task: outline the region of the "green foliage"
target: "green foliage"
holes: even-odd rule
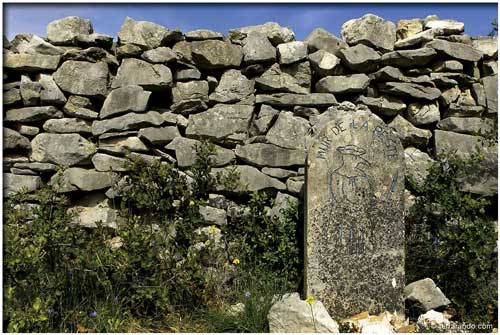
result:
[[[296,289],[300,278],[301,259],[299,245],[299,213],[297,204],[290,204],[281,212],[281,218],[276,217],[272,218],[268,215],[269,208],[273,205],[269,195],[264,192],[253,192],[248,204],[249,213],[240,220],[230,223],[228,229],[232,229],[232,236],[240,247],[240,252],[245,260],[244,264],[252,269],[259,269],[263,272],[272,272],[279,276],[288,278],[288,286],[292,289]]]
[[[232,222],[224,227],[207,227],[197,208],[207,204],[208,192],[222,186],[226,189],[235,188],[239,177],[234,170],[221,174],[211,173],[215,146],[205,143],[197,148],[198,158],[195,165],[186,171],[180,171],[170,164],[130,159],[127,177],[115,190],[122,196],[118,204],[121,216],[116,230],[107,227],[87,228],[73,225],[74,211],[69,211],[70,202],[51,187],[46,186],[32,195],[21,193],[5,202],[4,247],[4,328],[11,332],[123,332],[136,318],[156,323],[168,316],[183,313],[194,306],[204,310],[216,301],[237,301],[243,289],[253,292],[252,298],[247,298],[243,321],[228,327],[236,331],[262,331],[266,326],[266,317],[272,295],[285,287],[295,285],[299,276],[299,258],[296,238],[298,217],[296,206],[288,209],[280,221],[267,217],[266,207],[272,204],[265,193],[254,193],[249,204],[250,214],[239,222]],[[219,318],[236,321],[229,315],[222,316],[219,312]],[[38,204],[29,209],[30,202]]]
[[[492,205],[490,199],[460,191],[460,178],[465,177],[480,167],[483,157],[478,152],[465,159],[453,154],[442,157],[430,167],[428,176],[423,186],[412,185],[419,195],[407,218],[406,251],[407,283],[427,277],[432,278],[457,308],[460,317],[463,321],[496,323],[497,298],[497,258],[496,245],[497,235],[492,220],[488,215]]]

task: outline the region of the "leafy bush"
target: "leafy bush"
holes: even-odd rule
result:
[[[450,154],[441,158],[430,167],[428,177],[422,186],[411,185],[419,195],[407,218],[406,251],[407,283],[430,276],[434,280],[456,307],[460,318],[464,321],[477,322],[490,322],[496,325],[497,303],[497,234],[489,212],[495,212],[490,199],[460,191],[459,179],[468,175],[481,165],[482,158],[480,154],[475,154],[466,159]]]
[[[235,292],[245,285],[255,294],[280,278],[280,285],[274,285],[273,293],[284,286],[282,279],[289,283],[295,283],[298,277],[297,218],[296,207],[290,209],[284,220],[271,220],[266,214],[266,207],[272,203],[264,193],[255,193],[249,203],[250,215],[238,224],[233,223],[223,227],[207,226],[198,211],[199,206],[207,204],[208,193],[222,183],[225,187],[236,187],[237,175],[233,172],[224,175],[210,173],[215,147],[205,143],[198,148],[198,159],[193,167],[183,173],[170,164],[130,159],[127,177],[117,190],[122,199],[118,204],[124,219],[116,230],[98,224],[98,228],[75,227],[72,222],[74,213],[67,198],[48,186],[30,195],[21,193],[5,202],[4,247],[4,327],[10,332],[124,332],[136,319],[157,322],[169,314],[183,313],[194,306],[202,308],[236,300]],[[247,325],[234,327],[234,331],[262,330],[265,324],[266,307],[251,298],[246,300]],[[263,279],[266,271],[270,271],[271,279]],[[38,204],[28,209],[28,203]]]

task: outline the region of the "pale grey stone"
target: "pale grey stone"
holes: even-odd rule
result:
[[[176,82],[172,90],[172,97],[173,103],[171,106],[172,111],[176,113],[188,114],[195,113],[205,110],[209,107],[207,105],[208,99],[209,87],[207,81],[197,80],[199,81]]]
[[[40,133],[31,142],[32,151],[30,160],[45,163],[53,163],[59,165],[63,165],[70,166],[82,163],[87,162],[92,155],[96,152],[96,146],[92,143],[78,134],[62,134]]]
[[[402,50],[389,52],[384,54],[380,59],[380,60],[383,65],[390,66],[403,67],[407,68],[424,66],[430,62],[438,53],[433,49],[424,47],[425,48],[421,48],[412,50]]]
[[[405,157],[406,171],[406,177],[408,180],[412,178],[418,186],[422,186],[429,173],[428,170],[435,161],[426,153],[419,150],[413,147],[409,147],[404,150]]]
[[[75,61],[70,60],[64,62],[53,75],[53,78],[57,85],[64,91],[75,95],[92,96],[96,96],[103,97],[107,95],[108,75],[108,66],[105,62],[89,63],[91,62]]]
[[[179,31],[166,29],[166,28],[158,24],[146,21],[136,21],[129,17],[126,17],[118,34],[118,41],[120,45],[129,44],[136,45],[144,49],[153,49],[162,46],[169,42],[180,40],[182,39],[182,33]]]
[[[45,74],[38,74],[38,81],[42,87],[40,94],[40,100],[42,104],[52,104],[61,105],[66,103],[67,99],[59,88],[56,84],[52,76]]]
[[[406,286],[404,291],[405,299],[406,300],[413,304],[417,304],[418,308],[419,308],[424,312],[446,306],[452,303],[442,292],[439,287],[437,287],[433,280],[429,278],[425,278],[411,283]]]
[[[494,59],[498,58],[498,38],[495,36],[491,36],[493,37],[487,36],[489,37],[477,37],[472,40],[472,45],[474,48],[482,53],[484,58],[488,59],[490,58],[494,58]]]
[[[275,178],[282,179],[290,177],[296,176],[299,174],[295,171],[280,168],[264,167],[263,167],[261,171],[266,174],[270,176]]]
[[[322,77],[336,74],[340,70],[341,59],[334,55],[324,50],[319,50],[311,54],[309,54],[308,58],[315,73]]]
[[[419,331],[424,332],[422,331],[439,332],[447,332],[450,328],[450,322],[443,313],[432,310],[430,310],[424,314],[420,315],[417,320],[416,326]]]
[[[154,49],[146,51],[141,55],[141,58],[151,63],[171,63],[176,61],[177,57],[175,53],[170,48],[166,47],[159,47]]]
[[[440,114],[439,105],[437,101],[432,103],[424,103],[416,102],[408,104],[407,113],[407,117],[410,122],[416,126],[425,125],[431,124],[440,121]]]
[[[329,120],[315,136],[308,153],[305,208],[307,220],[305,230],[305,295],[321,300],[329,311],[339,319],[365,311],[374,314],[387,310],[395,311],[399,314],[404,311],[403,290],[405,281],[404,266],[405,253],[403,204],[404,184],[404,152],[398,137],[384,123],[381,119],[369,111],[343,105],[343,109],[337,108]],[[385,263],[383,269],[372,266],[379,262]],[[374,227],[386,227],[383,229],[371,229]]]
[[[393,50],[396,39],[396,26],[391,22],[372,14],[367,14],[362,17],[357,19],[352,19],[346,22],[342,25],[341,32],[343,40],[350,45],[361,43],[382,51],[389,51]]]
[[[267,71],[263,73],[261,77],[256,78],[255,83],[258,89],[263,91],[278,92],[284,92],[304,94],[308,93],[308,89],[300,86],[296,78],[286,73],[282,72],[278,64],[273,64]]]
[[[371,72],[377,68],[378,61],[381,60],[380,54],[373,49],[363,44],[357,44],[357,45],[343,49],[339,51],[339,56],[351,70],[364,73]],[[382,58],[384,61],[384,57],[388,54],[385,54]]]
[[[494,130],[494,121],[490,119],[486,119],[477,117],[469,117],[465,118],[461,117],[449,117],[442,120],[437,124],[437,128],[443,130],[466,134],[477,135],[484,135],[490,133]]]
[[[197,29],[199,30],[195,30],[185,33],[184,35],[186,39],[187,40],[191,41],[195,41],[211,39],[222,40],[224,37],[224,35],[220,33],[211,30],[203,29]]]
[[[199,212],[202,218],[205,222],[207,224],[212,224],[218,226],[222,226],[227,225],[227,215],[225,210],[213,207],[207,206],[200,206],[199,208]]]
[[[170,69],[166,66],[162,64],[151,64],[145,61],[132,58],[123,59],[116,76],[111,84],[112,89],[130,85],[138,85],[149,91],[161,91],[169,89],[172,85],[173,78]]]
[[[364,74],[350,74],[352,75],[338,76],[328,76],[323,78],[317,82],[316,87],[316,92],[326,93],[343,94],[361,92],[365,90],[368,86],[370,82],[370,78]]]
[[[93,33],[93,29],[92,24],[89,20],[74,16],[67,17],[50,22],[47,27],[47,34],[48,40],[52,43],[56,45],[75,45],[79,35],[89,35]]]
[[[230,69],[224,72],[215,90],[209,97],[209,102],[215,104],[219,103],[234,104],[252,105],[255,101],[254,92],[254,81],[246,78],[239,70]]]
[[[235,67],[239,67],[242,61],[243,56],[242,47],[227,42],[216,40],[207,40],[203,41],[196,41],[191,43],[191,51],[193,59],[196,64],[200,69],[205,70],[221,69]]]
[[[296,177],[292,177],[287,179],[286,183],[287,191],[295,195],[302,195],[303,193],[305,181],[304,183],[304,177],[302,176],[298,176]]]
[[[149,149],[138,137],[134,136],[122,136],[120,137],[115,137],[111,138],[99,139],[99,150],[109,153],[114,154],[123,155],[129,152],[147,152]]]
[[[471,87],[471,93],[478,105],[483,107],[487,107],[485,91],[483,85],[480,83],[473,83]]]
[[[441,96],[441,92],[438,88],[428,87],[412,83],[394,82],[388,82],[378,88],[383,92],[405,97],[427,100],[431,101],[435,100]]]
[[[452,42],[445,41],[445,40],[436,39],[425,44],[425,48],[431,48],[435,49],[438,53],[455,59],[466,61],[475,62],[481,60],[482,54],[477,51],[472,47],[462,43]]]
[[[297,62],[292,64],[284,65],[280,65],[281,71],[290,75],[294,77],[297,81],[299,85],[305,88],[309,91],[311,87],[311,83],[312,75],[310,64],[308,60]]]
[[[32,34],[17,34],[11,42],[11,50],[17,53],[35,54],[52,55],[62,55],[62,50],[55,46],[47,42],[40,37]]]
[[[133,85],[129,85],[118,88],[112,91],[106,98],[99,114],[100,119],[108,118],[129,112],[142,112],[146,111],[151,92],[145,91],[141,86]]]
[[[60,61],[60,55],[44,55],[38,54],[16,53],[7,52],[3,54],[4,68],[14,70],[30,72],[48,71],[52,71],[56,70]]]
[[[17,131],[22,135],[28,136],[32,137],[36,135],[40,132],[40,129],[38,127],[23,125],[19,125],[17,126],[16,127]]]
[[[36,122],[54,118],[63,118],[63,113],[53,106],[44,106],[42,107],[28,107],[17,109],[12,109],[7,111],[5,116],[4,121],[9,122]]]
[[[93,105],[89,99],[85,97],[73,95],[68,98],[66,105],[65,103],[63,111],[70,116],[86,119],[96,119],[100,113],[95,112]]]
[[[29,139],[22,135],[18,132],[14,130],[7,128],[3,127],[3,141],[4,139],[3,145],[4,149],[25,150],[29,150],[31,149],[31,145]]]
[[[246,134],[249,125],[253,114],[253,106],[239,105],[227,105],[219,104],[202,113],[190,115],[186,132],[186,137],[199,138],[208,138],[216,140],[222,140],[233,134],[237,133]]]
[[[434,40],[435,32],[437,32],[433,29],[429,29],[431,30],[426,30],[418,33],[412,36],[397,41],[394,45],[394,49],[400,49],[410,47],[417,45],[421,45],[423,43]]]
[[[127,163],[127,159],[122,158],[109,155],[100,153],[96,153],[92,158],[92,162],[94,167],[97,171],[109,171],[122,172],[127,171],[126,165]]]
[[[40,188],[42,184],[42,180],[39,176],[19,175],[14,174],[10,173],[3,173],[3,193],[4,197],[8,197],[23,190],[28,192],[32,192]]]
[[[101,172],[94,170],[83,169],[83,168],[72,167],[57,173],[52,177],[49,183],[59,192],[62,193],[70,192],[79,190],[84,191],[93,191],[108,188],[115,184],[118,180],[118,174],[111,172]]]
[[[267,316],[271,333],[310,333],[314,332],[329,333],[339,333],[339,327],[336,321],[331,318],[321,301],[316,300],[311,303],[301,300],[298,293],[290,293],[279,297],[278,301],[273,304]]]
[[[217,185],[217,191],[225,191],[235,193],[253,192],[265,189],[273,189],[282,190],[286,189],[286,185],[278,180],[271,177],[261,172],[255,167],[244,165],[235,165],[234,167],[228,168],[213,168],[211,173],[215,174],[219,173],[226,175],[234,171],[239,175],[238,185],[232,189],[224,189],[224,185]]]
[[[456,101],[460,95],[461,90],[457,87],[453,87],[443,91],[439,99],[440,104],[445,107],[449,106],[451,103],[456,102]]]
[[[292,42],[282,43],[277,46],[277,52],[280,65],[281,64],[289,64],[297,62],[306,58],[308,51],[308,47],[307,43],[299,41],[294,41]]]
[[[51,173],[56,171],[58,167],[57,165],[49,163],[29,162],[21,162],[13,164],[15,168],[32,170],[41,173]]]
[[[303,165],[305,162],[305,150],[287,149],[272,144],[260,143],[254,143],[242,146],[238,145],[235,151],[237,157],[250,164],[261,167],[282,167],[298,165]]]
[[[130,113],[120,116],[113,118],[100,121],[94,121],[92,127],[92,131],[93,135],[100,135],[108,132],[115,131],[123,131],[144,128],[142,127],[157,126],[163,125],[164,121],[162,117],[158,112],[154,111],[149,111],[149,112],[140,114],[134,113]]]
[[[495,60],[487,60],[482,62],[481,71],[481,77],[489,76],[490,75],[494,75],[498,73],[498,62]]]
[[[165,149],[175,151],[175,154],[177,161],[179,167],[188,167],[194,165],[198,157],[196,150],[197,146],[201,145],[201,142],[193,139],[184,138],[179,136],[173,139],[169,144],[165,146]],[[215,145],[215,155],[211,157],[211,162],[212,166],[223,166],[228,164],[235,159],[235,155],[233,151],[228,149],[223,148]]]
[[[256,104],[267,104],[272,106],[283,107],[293,107],[299,105],[299,106],[314,107],[326,107],[335,104],[337,102],[333,94],[325,93],[311,93],[306,95],[289,93],[277,93],[266,95],[262,94],[256,95]]]
[[[463,66],[459,61],[453,60],[446,60],[444,61],[439,61],[433,64],[432,65],[432,70],[435,72],[462,72],[463,70]]]
[[[482,106],[470,105],[461,104],[457,103],[451,103],[448,108],[444,113],[444,117],[479,117],[483,111],[484,109]]]
[[[153,145],[164,145],[168,143],[181,134],[179,132],[176,126],[169,126],[167,127],[158,128],[152,127],[144,128],[140,129],[138,134],[139,138],[146,140]]]
[[[370,78],[378,82],[399,81],[403,80],[405,77],[401,71],[397,68],[389,66],[386,66],[381,69],[377,71],[374,73],[370,74]]]
[[[497,74],[493,76],[488,76],[481,79],[481,83],[482,83],[485,91],[487,106],[488,107],[487,112],[490,114],[498,114],[498,76]]]
[[[40,83],[31,81],[31,80],[28,76],[22,75],[21,77],[20,92],[21,96],[24,106],[35,106],[39,104],[40,94],[42,87]]]
[[[259,33],[265,35],[274,46],[282,43],[286,43],[295,40],[295,36],[293,31],[289,28],[280,26],[277,22],[268,22],[261,25],[250,26],[233,29],[229,30],[229,34],[228,36],[230,40],[243,40],[249,35],[253,33]]]
[[[272,45],[266,35],[259,33],[251,33],[242,41],[243,47],[243,60],[245,64],[267,63],[276,61],[277,56],[275,47]]]
[[[68,213],[73,215],[72,225],[90,228],[96,228],[98,225],[114,229],[118,229],[121,224],[125,223],[125,218],[121,217],[118,210],[110,208],[107,199],[91,205],[85,204],[81,205],[78,201],[75,206],[69,208]],[[123,243],[119,237],[106,241],[110,241],[111,248],[113,249],[121,247]]]
[[[382,96],[378,98],[369,97],[361,96],[357,98],[356,102],[361,103],[369,107],[373,111],[379,114],[386,116],[393,116],[401,113],[406,110],[406,104],[402,101],[396,98],[388,96]]]
[[[421,147],[426,147],[430,138],[432,137],[432,133],[430,130],[418,128],[414,126],[408,121],[400,115],[398,115],[387,125],[394,129],[403,144],[404,147],[410,146]]]
[[[126,58],[131,57],[136,57],[140,56],[143,52],[143,49],[139,46],[131,44],[124,44],[126,45],[117,46],[115,52],[118,59]]]
[[[433,21],[428,21],[424,26],[425,29],[437,29],[442,32],[443,35],[448,35],[459,34],[463,32],[464,30],[464,23],[453,20],[431,20]]]
[[[319,50],[323,50],[335,56],[339,56],[339,51],[348,46],[344,41],[338,38],[334,35],[322,28],[316,28],[311,32],[305,40],[307,43],[310,54]]]
[[[11,173],[19,175],[28,175],[35,176],[39,174],[34,171],[27,169],[11,168],[10,171]]]
[[[267,133],[266,138],[268,142],[284,148],[293,149],[305,149],[305,138],[310,128],[309,123],[306,119],[294,116],[293,112],[281,112],[278,116],[277,120]]]
[[[3,103],[5,106],[9,105],[13,105],[17,103],[22,101],[21,95],[20,93],[20,89],[16,88],[12,88],[12,89],[3,92]]]
[[[200,80],[201,78],[201,73],[199,70],[195,69],[178,69],[175,73],[174,75],[175,81],[183,81]]]
[[[397,22],[396,27],[396,32],[398,40],[403,40],[413,36],[423,31],[423,24],[421,19],[402,19]]]
[[[54,119],[48,120],[43,124],[43,128],[46,132],[51,133],[73,133],[92,134],[92,123],[86,120],[75,118],[63,118],[59,119]]]

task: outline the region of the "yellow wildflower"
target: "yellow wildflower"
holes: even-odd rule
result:
[[[193,200],[192,200],[189,202],[189,206],[194,206],[194,204],[195,204]]]
[[[315,300],[313,296],[308,296],[305,301],[309,304],[312,304],[314,301]]]
[[[241,261],[237,258],[236,258],[231,262],[235,265],[238,265],[240,262]]]
[[[217,227],[215,225],[211,225],[209,228],[209,232],[212,234],[215,234],[217,231]]]

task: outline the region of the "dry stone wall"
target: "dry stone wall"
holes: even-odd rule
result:
[[[369,110],[393,128],[403,143],[408,176],[422,183],[428,163],[451,148],[466,156],[481,139],[481,135],[496,127],[498,86],[497,77],[497,38],[465,36],[463,23],[430,16],[424,19],[401,20],[395,24],[371,14],[344,23],[340,38],[321,28],[313,30],[305,41],[296,41],[292,30],[275,23],[233,29],[226,35],[206,29],[184,33],[153,23],[126,18],[114,42],[112,36],[95,33],[89,20],[71,16],[49,23],[46,37],[22,33],[10,41],[4,39],[4,195],[8,196],[24,187],[32,192],[44,182],[59,183],[61,192],[68,193],[76,206],[80,206],[80,223],[92,226],[97,220],[116,227],[116,212],[106,199],[118,196],[113,188],[125,174],[123,163],[126,152],[150,161],[174,162],[183,171],[196,160],[195,146],[202,140],[210,140],[217,145],[214,171],[235,164],[246,193],[269,188],[277,193],[277,207],[287,198],[301,196],[304,184],[304,167],[308,142],[337,111]],[[488,196],[497,194],[497,166],[496,149],[487,149],[486,171],[463,183],[464,190]],[[214,200],[213,207],[204,208],[206,218],[220,224],[232,210]],[[84,201],[89,194],[99,194],[103,201]]]

